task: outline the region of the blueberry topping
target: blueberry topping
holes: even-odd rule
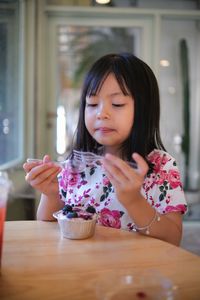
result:
[[[67,214],[68,212],[72,212],[72,206],[68,204],[67,204],[63,207],[62,212],[63,210],[63,214]]]
[[[93,214],[96,213],[96,209],[92,206],[91,205],[86,208],[86,212],[93,213]]]
[[[77,218],[78,216],[77,212],[73,211],[67,213],[67,218],[72,219],[73,218]]]

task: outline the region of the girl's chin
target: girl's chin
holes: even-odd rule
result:
[[[98,144],[100,144],[103,148],[103,152],[105,153],[110,152],[108,153],[113,153],[113,154],[119,151],[120,146],[117,143],[117,145],[113,143],[100,140],[101,139],[96,140],[98,139],[95,139]]]

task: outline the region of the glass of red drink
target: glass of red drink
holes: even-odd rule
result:
[[[1,266],[2,251],[3,245],[3,237],[4,225],[6,213],[6,209],[8,197],[8,195],[10,187],[10,181],[6,172],[4,171],[0,171],[0,268]]]

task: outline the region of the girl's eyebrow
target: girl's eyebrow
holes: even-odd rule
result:
[[[112,97],[124,95],[123,94],[120,90],[119,92],[114,92],[107,95],[107,96]],[[92,97],[98,97],[98,95],[91,94],[91,95],[86,96],[86,99],[88,99]]]
[[[116,92],[109,94],[110,97],[121,96],[126,96],[124,97],[129,96],[131,95],[129,93],[125,94],[121,91],[117,92]]]
[[[121,92],[115,92],[110,94],[110,96],[116,96],[124,94],[120,91]]]
[[[119,96],[123,96],[121,95],[126,96],[129,94],[125,95],[124,94],[122,91],[117,91],[119,92],[113,92],[112,94],[112,92],[106,96],[112,97]],[[86,96],[86,100],[89,99],[91,99],[91,97],[97,97],[99,96],[95,94],[91,94]]]

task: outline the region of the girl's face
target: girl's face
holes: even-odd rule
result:
[[[90,134],[97,142],[105,147],[105,151],[118,155],[117,154],[122,143],[128,138],[133,124],[134,118],[134,102],[132,97],[128,95],[123,94],[117,81],[113,74],[109,74],[105,80],[98,94],[89,96],[86,97],[85,116],[85,124],[87,129]]]

